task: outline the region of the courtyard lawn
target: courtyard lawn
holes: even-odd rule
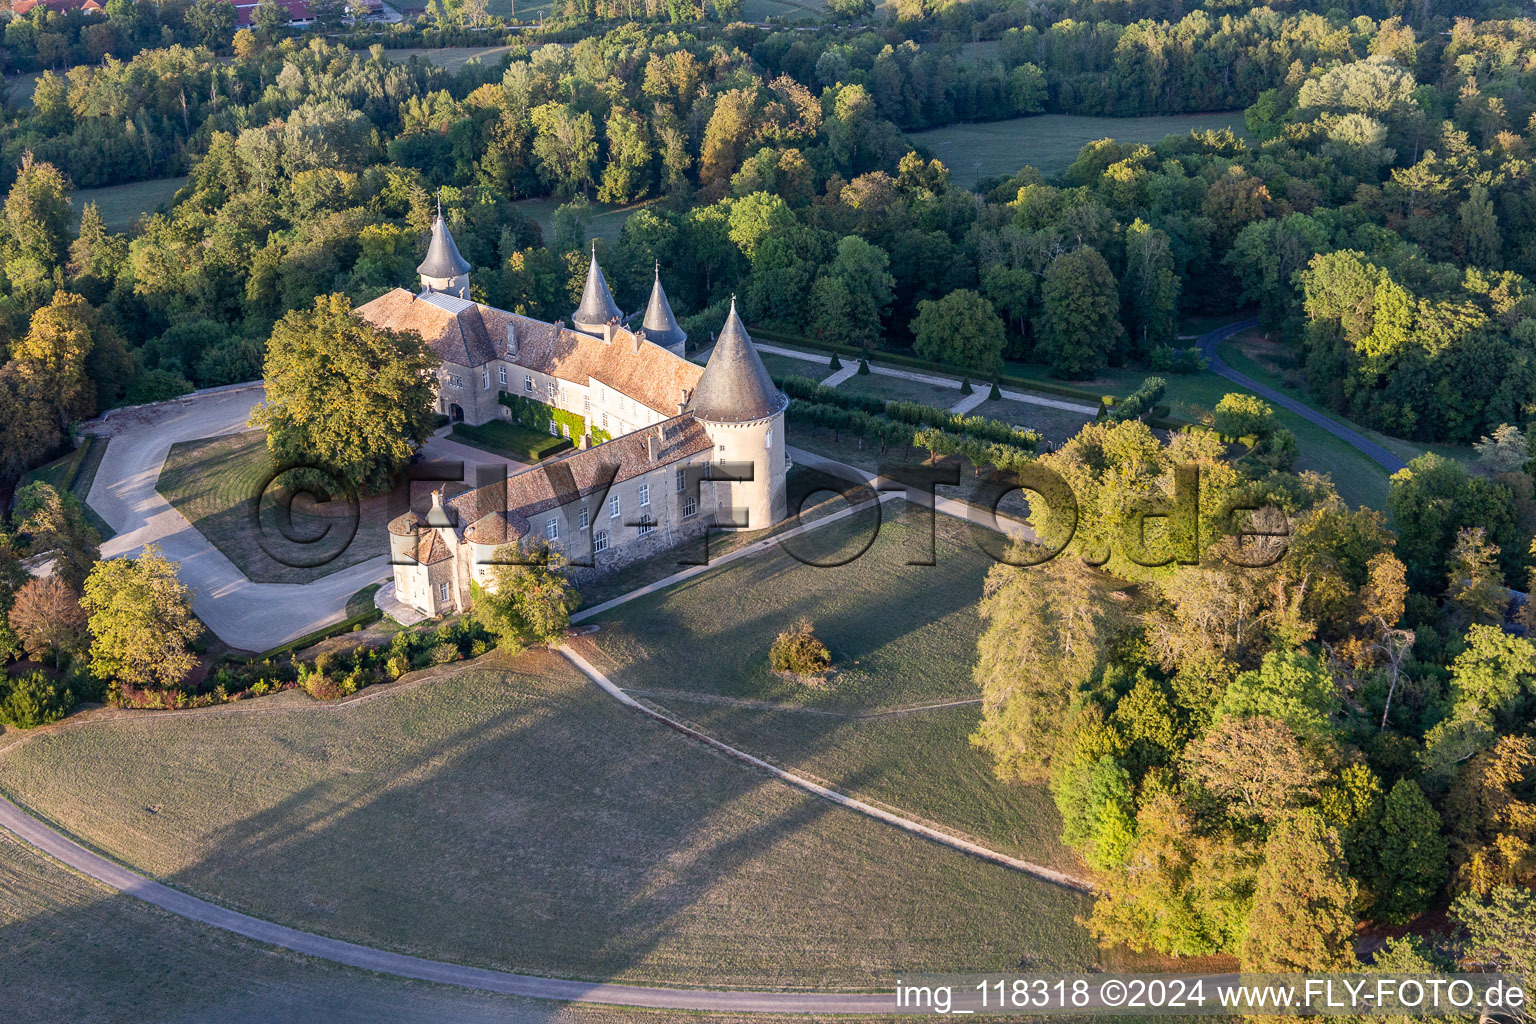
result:
[[[574,1005],[511,998],[398,979],[331,964],[270,947],[176,917],[86,880],[0,831],[0,921],[0,941],[6,951],[6,1004],[16,1010],[9,1019],[97,1024],[136,1021],[217,1021],[221,1024],[267,1024],[281,1020],[325,1021],[334,1024],[411,1024],[447,1020],[463,1024],[726,1024],[736,1017]],[[786,1018],[753,1016],[753,1024],[792,1024]],[[61,984],[61,965],[67,965],[68,984]]]
[[[829,358],[815,362],[760,351],[759,356],[772,377],[778,378],[794,376],[812,380],[819,382],[837,371],[831,370]]]
[[[1057,446],[1078,433],[1084,425],[1093,421],[1093,417],[1060,409],[1035,404],[1004,399],[988,400],[970,411],[970,415],[981,415],[1017,426],[1037,430],[1050,446]]]
[[[951,389],[905,378],[872,373],[856,374],[839,386],[839,390],[876,397],[884,400],[910,401],[947,409],[964,397],[958,388]],[[849,365],[857,365],[850,359],[845,361]]]
[[[978,177],[1010,176],[1030,164],[1047,176],[1061,173],[1073,162],[1084,145],[1108,137],[1123,142],[1155,143],[1170,134],[1184,134],[1192,130],[1232,128],[1238,135],[1245,135],[1242,111],[1201,114],[1120,118],[1067,115],[1041,115],[990,122],[959,124],[907,134],[910,144],[924,148],[947,165],[957,183],[973,188]]]
[[[70,197],[73,216],[77,223],[86,203],[96,202],[106,227],[113,232],[125,232],[134,229],[142,216],[168,208],[176,192],[188,182],[188,176],[156,179],[121,185],[74,191]]]
[[[773,781],[623,707],[553,654],[536,652],[514,661],[499,655],[332,711],[305,704],[256,703],[176,718],[148,715],[50,730],[0,756],[0,790],[81,840],[179,887],[274,921],[358,942],[470,964],[568,977],[698,986],[880,988],[899,970],[1084,970],[1099,961],[1090,939],[1072,920],[1087,908],[1086,897],[936,846]],[[724,667],[731,659],[717,644],[712,664]]]
[[[260,430],[178,443],[171,447],[157,484],[157,491],[253,582],[305,583],[387,552],[386,531],[390,500],[385,496],[365,498],[355,507],[341,494],[320,505],[302,494],[291,501],[291,521],[282,513],[284,477],[270,482],[275,468]]]
[[[572,448],[572,440],[534,430],[506,421],[492,420],[484,424],[473,426],[462,423],[456,424],[449,435],[450,439],[496,454],[513,461],[530,464]]]
[[[589,217],[589,235],[610,242],[617,239],[630,215],[654,200],[649,200],[627,205],[592,204]],[[544,243],[551,246],[554,239],[554,214],[563,203],[554,197],[514,200],[512,206],[539,225]]]

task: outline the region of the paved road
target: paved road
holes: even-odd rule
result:
[[[1217,350],[1221,342],[1242,331],[1257,325],[1258,319],[1249,319],[1221,327],[1202,335],[1198,341],[1199,348],[1209,363],[1211,371],[1300,416],[1350,445],[1392,473],[1407,466],[1405,462],[1387,449],[1354,430],[1304,404],[1228,366],[1220,357]]]
[[[103,557],[133,557],[149,543],[158,544],[165,556],[181,563],[181,578],[192,590],[194,611],[221,640],[240,649],[263,651],[345,617],[345,602],[354,591],[389,576],[388,556],[380,556],[306,584],[256,584],[248,579],[155,490],[169,448],[178,442],[245,431],[250,411],[262,396],[259,388],[199,395],[182,401],[121,411],[91,425],[91,431],[113,436],[86,500],[117,533],[101,547]]]

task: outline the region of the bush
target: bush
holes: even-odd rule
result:
[[[0,701],[0,722],[23,729],[29,729],[61,720],[75,701],[68,688],[50,682],[41,671],[34,671],[4,684],[4,699]]]
[[[1166,381],[1159,377],[1147,377],[1135,391],[1110,409],[1108,418],[1115,421],[1138,419],[1152,413],[1166,390]]]
[[[807,618],[801,618],[793,628],[781,632],[773,642],[770,651],[770,664],[774,671],[793,673],[797,675],[818,675],[827,671],[831,665],[830,652],[824,643],[815,636],[812,622]]]
[[[433,665],[441,665],[460,660],[461,654],[457,644],[441,642],[432,646],[428,652],[428,664]]]
[[[1175,349],[1166,345],[1160,345],[1154,348],[1148,359],[1148,364],[1151,369],[1161,372],[1186,373],[1194,373],[1206,370],[1209,364],[1196,346],[1183,349]]]
[[[1243,393],[1228,393],[1217,404],[1214,411],[1214,426],[1218,433],[1228,439],[1251,435],[1257,438],[1267,437],[1275,429],[1273,409],[1259,397]]]

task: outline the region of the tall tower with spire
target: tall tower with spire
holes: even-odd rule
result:
[[[610,292],[596,258],[594,240],[588,272],[580,304],[571,317],[574,328],[591,335],[611,340],[613,328],[618,324],[622,315]]]
[[[714,483],[717,511],[736,510],[736,524],[757,531],[782,520],[787,513],[786,485],[785,414],[789,399],[775,387],[738,315],[733,297],[728,317],[686,407],[702,425],[716,446],[715,462],[736,465],[752,464],[752,481]]]
[[[433,224],[430,244],[425,258],[417,268],[423,291],[447,293],[467,300],[470,294],[469,277],[471,266],[460,254],[443,217],[439,197],[437,214]]]
[[[642,332],[647,340],[681,357],[685,355],[687,333],[678,325],[659,277],[659,260],[656,265],[653,287],[642,321]]]

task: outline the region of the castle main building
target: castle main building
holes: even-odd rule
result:
[[[572,325],[547,323],[474,302],[469,297],[469,268],[439,213],[426,257],[419,267],[420,293],[398,288],[358,308],[357,313],[380,328],[416,331],[442,360],[438,381],[438,411],[456,421],[477,425],[534,410],[553,435],[569,437],[577,449],[483,486],[450,485],[434,493],[427,513],[408,512],[388,524],[396,598],[431,616],[463,611],[470,605],[470,582],[486,583],[498,548],[538,537],[560,547],[581,575],[599,574],[698,537],[710,526],[758,530],[785,518],[786,397],[775,388],[733,306],[705,367],[683,358],[686,335],[677,324],[658,274],[638,330],[627,328],[594,256]]]

